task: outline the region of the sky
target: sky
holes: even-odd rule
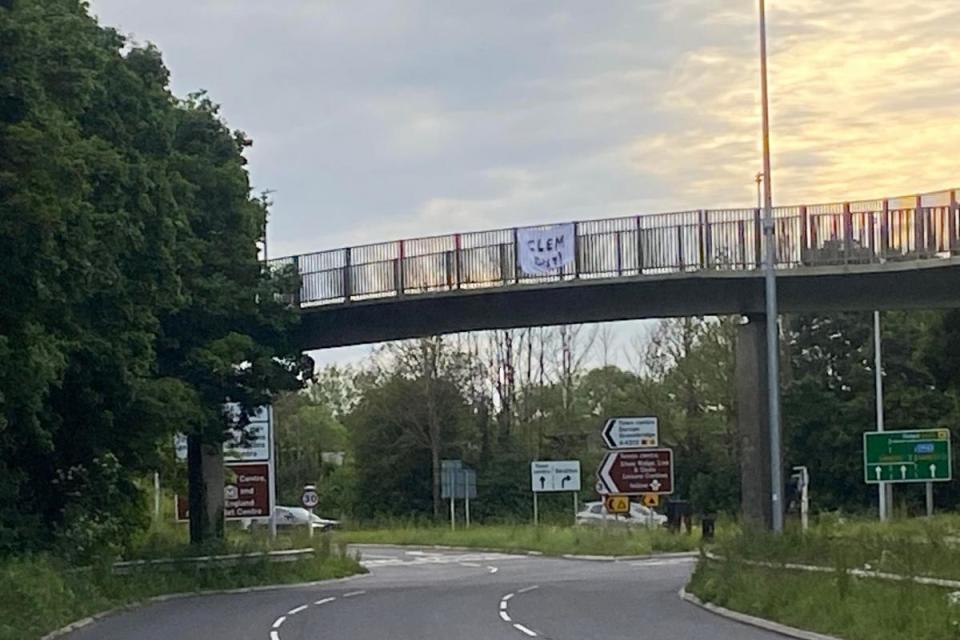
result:
[[[92,0],[91,12],[138,43],[156,43],[172,73],[172,88],[179,96],[204,88],[220,105],[229,126],[246,131],[255,141],[247,156],[255,190],[271,190],[270,256],[277,256],[406,237],[648,212],[752,205],[760,163],[759,73],[756,4],[749,0],[462,1],[330,0]],[[960,3],[929,0],[768,0],[774,204],[796,204],[909,194],[960,186],[960,49],[955,45]],[[354,348],[315,354],[321,362],[353,359],[366,350]]]

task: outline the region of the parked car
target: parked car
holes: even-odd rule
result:
[[[337,520],[323,518],[315,514],[310,514],[307,509],[301,507],[275,506],[274,513],[278,527],[293,526],[305,527],[309,519],[312,523],[312,526],[315,531],[327,531],[339,527],[341,523]],[[242,528],[249,528],[251,521],[247,520],[242,521]]]
[[[599,525],[605,522],[653,527],[666,525],[667,517],[637,503],[631,503],[629,514],[611,514],[605,508],[603,502],[597,502],[588,502],[584,504],[584,509],[577,514],[576,520],[577,524],[586,525]]]

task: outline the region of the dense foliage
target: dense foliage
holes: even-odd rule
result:
[[[347,437],[345,466],[320,465],[309,480],[321,480],[322,509],[363,519],[445,516],[445,506],[432,499],[432,459],[460,458],[478,470],[479,497],[472,506],[474,517],[492,520],[527,518],[530,513],[528,462],[534,459],[580,459],[584,473],[584,498],[594,497],[589,479],[603,452],[598,430],[608,416],[650,414],[660,416],[662,442],[676,450],[676,498],[689,499],[696,513],[739,511],[739,461],[735,381],[736,319],[667,320],[625,348],[607,328],[563,327],[454,336],[387,346],[353,371],[333,368],[323,374],[325,392],[299,396],[301,402],[317,402],[325,422],[339,423]],[[876,502],[876,490],[862,482],[862,433],[876,428],[872,315],[868,313],[791,316],[783,322],[783,403],[786,466],[805,465],[811,470],[813,511],[864,511]],[[883,314],[883,345],[886,428],[958,427],[960,420],[960,323],[955,312],[888,312]],[[923,487],[897,488],[899,509],[922,510]],[[547,496],[540,502],[550,517],[569,518],[569,496]],[[937,506],[955,508],[960,498],[955,482],[936,486]],[[612,353],[633,364],[630,371],[606,363]],[[279,410],[278,421],[289,419]]]
[[[217,442],[223,431],[222,404],[227,398],[251,407],[264,401],[271,390],[294,388],[297,356],[285,337],[292,318],[276,294],[291,284],[262,272],[256,252],[266,212],[265,202],[251,196],[242,150],[250,144],[242,132],[231,132],[218,116],[217,107],[201,93],[181,101],[170,93],[168,73],[156,48],[132,45],[113,30],[98,26],[81,0],[16,0],[0,3],[0,286],[0,512],[0,552],[60,544],[73,551],[119,541],[141,524],[144,511],[135,481],[141,471],[158,466],[158,448],[178,429],[202,435],[205,441]]]

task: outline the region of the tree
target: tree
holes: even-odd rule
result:
[[[127,536],[145,520],[136,475],[159,465],[157,445],[181,425],[191,425],[195,443],[216,451],[225,424],[220,409],[228,398],[249,407],[264,401],[270,391],[295,386],[298,354],[287,338],[294,314],[279,301],[295,284],[292,274],[262,272],[255,250],[266,206],[251,196],[242,153],[250,141],[222,125],[215,106],[201,94],[181,103],[170,94],[168,73],[156,48],[131,46],[113,30],[100,27],[78,0],[21,0],[0,6],[0,190],[0,293],[4,298],[0,318],[0,471],[7,480],[0,492],[0,550],[50,545],[59,538],[67,549],[96,536],[106,545]]]

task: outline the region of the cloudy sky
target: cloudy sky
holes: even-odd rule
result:
[[[254,138],[250,167],[256,188],[274,190],[269,252],[274,256],[401,237],[651,211],[749,204],[755,200],[754,174],[760,169],[756,3],[750,0],[552,0],[548,1],[376,0],[92,0],[92,13],[137,41],[158,44],[172,73],[174,91],[181,95],[202,88],[223,105],[225,119]],[[901,194],[960,186],[960,48],[956,47],[960,3],[939,0],[768,0],[775,203],[782,204]]]

